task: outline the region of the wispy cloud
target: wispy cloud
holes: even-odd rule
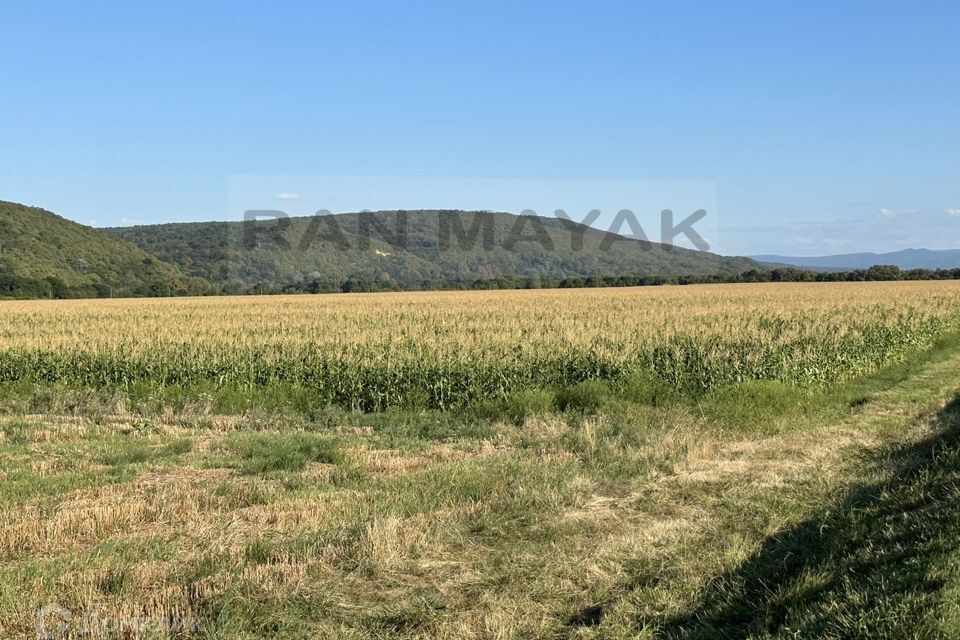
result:
[[[956,207],[954,208],[950,208],[946,209],[946,213],[951,216],[955,216],[960,217],[960,207]]]
[[[880,218],[889,219],[901,216],[911,216],[916,215],[921,212],[915,208],[900,209],[880,208],[878,214]]]
[[[284,201],[297,201],[302,200],[302,196],[300,194],[288,192],[281,192],[275,196],[276,199]]]

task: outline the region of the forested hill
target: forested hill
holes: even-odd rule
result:
[[[43,209],[0,200],[0,297],[43,298],[47,297],[144,296],[173,295],[203,290],[200,284],[187,277],[178,267],[164,262],[135,245],[112,234],[67,220]]]
[[[740,273],[760,266],[748,258],[727,257],[636,240],[562,220],[502,213],[453,211],[384,211],[371,213],[263,220],[256,223],[230,222],[166,224],[107,229],[114,236],[129,241],[165,261],[177,265],[186,274],[208,280],[218,292],[281,291],[288,288],[313,291],[360,290],[418,288],[434,283],[486,281],[502,278],[557,278],[633,274],[645,276],[677,276]]]

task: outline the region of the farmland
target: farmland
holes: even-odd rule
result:
[[[958,552],[953,543],[960,529],[955,490],[960,474],[956,398],[960,376],[960,284],[948,282],[704,286],[622,289],[126,300],[3,302],[0,316],[0,637],[36,637],[38,609],[56,604],[55,619],[77,636],[85,623],[94,637],[281,638],[352,637],[858,637],[947,636],[960,631]]]
[[[775,380],[798,384],[839,382],[870,371],[898,355],[921,347],[960,318],[960,289],[951,283],[893,283],[885,285],[731,286],[628,290],[440,293],[310,297],[95,301],[62,303],[24,302],[4,304],[0,337],[0,382],[58,383],[89,388],[172,387],[301,389],[315,403],[366,411],[400,408],[449,409],[530,390],[564,388],[595,379],[619,383],[644,375],[676,389],[696,391],[746,380]]]

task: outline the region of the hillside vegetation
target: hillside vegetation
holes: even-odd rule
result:
[[[174,266],[156,258],[135,245],[113,235],[62,218],[46,210],[0,200],[0,297],[86,297],[157,296],[187,293],[199,287]]]
[[[759,266],[748,258],[734,258],[635,240],[559,219],[486,212],[444,211],[387,211],[371,213],[263,220],[255,223],[225,222],[153,225],[107,230],[180,267],[187,274],[209,280],[219,291],[242,292],[256,286],[261,292],[292,287],[304,291],[347,291],[421,288],[428,284],[485,281],[501,278],[555,278],[633,274],[663,277],[716,274],[738,274]]]

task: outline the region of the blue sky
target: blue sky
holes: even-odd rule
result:
[[[812,254],[913,247],[956,248],[960,229],[960,85],[958,81],[960,5],[954,2],[736,2],[722,3],[678,2],[174,2],[3,3],[0,7],[0,79],[0,198],[42,206],[80,222],[100,224],[236,218],[234,185],[245,176],[273,176],[277,194],[295,189],[281,186],[284,176],[407,177],[445,181],[467,179],[634,181],[715,185],[715,219],[723,252]],[[361,202],[368,193],[330,195],[330,201]]]

